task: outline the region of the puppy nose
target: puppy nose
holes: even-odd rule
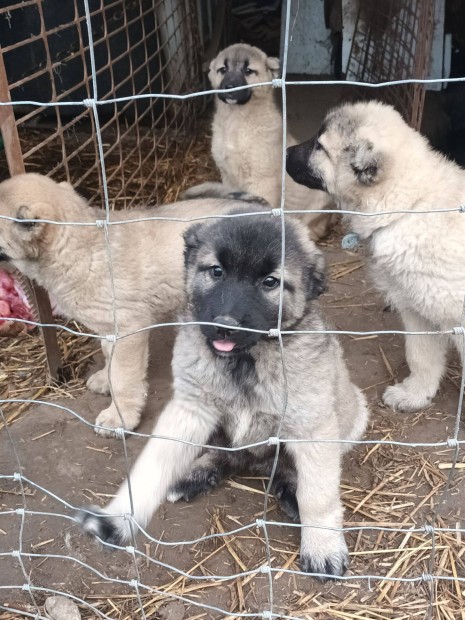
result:
[[[238,85],[236,84],[229,83],[224,85],[224,89],[231,89],[236,87]]]
[[[217,328],[218,335],[219,334],[226,336],[230,335],[233,330],[226,327],[221,327],[224,326],[236,327],[240,324],[236,320],[229,316],[218,316],[214,318],[213,322],[222,325]]]

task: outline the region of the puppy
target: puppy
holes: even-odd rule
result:
[[[457,210],[465,201],[465,170],[431,149],[426,139],[409,127],[392,107],[373,101],[342,106],[328,114],[317,136],[306,142],[288,149],[287,170],[294,180],[308,187],[326,191],[341,207],[361,214],[345,216],[348,226],[366,244],[374,283],[384,294],[388,302],[399,311],[406,331],[447,331],[463,325],[463,309],[465,290],[465,215]],[[383,398],[387,406],[403,411],[417,411],[430,405],[437,391],[445,369],[446,354],[450,345],[457,347],[463,360],[462,338],[457,335],[406,335],[406,355],[410,374],[404,381],[386,389]],[[455,211],[427,215],[421,212],[449,208]],[[386,211],[408,211],[404,213],[378,214]]]
[[[282,114],[271,86],[261,86],[217,95],[213,122],[212,155],[221,174],[222,181],[229,189],[246,191],[261,196],[274,208],[281,207],[282,167]],[[245,44],[236,44],[225,49],[210,63],[209,78],[213,89],[227,89],[270,81],[279,76],[279,59],[270,57],[259,49]],[[329,232],[331,223],[331,214],[311,214],[312,209],[334,208],[327,195],[320,191],[309,190],[287,179],[286,183],[285,208],[289,210],[309,210],[310,212],[300,217],[309,225],[313,239],[321,238]],[[296,140],[288,134],[287,145],[296,144]]]
[[[104,336],[116,333],[121,337],[175,315],[184,302],[183,269],[183,233],[190,222],[150,221],[108,226],[109,250],[105,241],[105,231],[94,223],[105,218],[104,212],[89,207],[68,183],[57,183],[38,174],[23,174],[0,183],[0,215],[21,220],[17,221],[0,218],[0,257],[8,260],[25,275],[41,284],[54,299],[62,314],[83,323],[89,330],[101,336],[105,367],[88,378],[87,385],[92,392],[109,394],[109,362],[111,357],[111,379],[114,401],[96,417],[97,433],[110,436],[118,426],[131,430],[138,425],[146,397],[149,329],[117,340],[114,344]],[[151,216],[186,218],[226,213],[235,205],[243,204],[236,200],[205,199],[179,203],[155,209],[112,212],[112,220],[124,221]],[[58,225],[34,220],[50,220],[62,223]],[[67,222],[80,222],[84,225],[66,225]],[[249,210],[255,210],[252,202]]]
[[[134,510],[134,522],[116,515],[131,513],[127,480],[100,516],[81,511],[80,518],[86,531],[118,545],[129,539],[133,522],[145,527],[169,491],[170,499],[189,498],[217,483],[223,475],[242,466],[253,465],[253,471],[267,469],[268,475],[275,448],[266,442],[279,432],[282,439],[306,439],[310,442],[283,443],[274,487],[288,513],[299,515],[303,526],[301,540],[301,566],[304,571],[326,575],[342,575],[348,564],[348,551],[341,528],[343,513],[339,490],[341,457],[350,444],[340,444],[338,440],[358,441],[365,428],[368,414],[364,397],[351,381],[337,339],[331,335],[318,332],[326,328],[316,301],[323,289],[323,258],[297,220],[287,221],[284,271],[282,329],[313,332],[283,336],[284,354],[278,338],[269,336],[269,330],[277,327],[281,284],[281,223],[275,218],[259,214],[192,226],[185,234],[187,310],[182,319],[200,323],[180,328],[175,343],[173,360],[174,394],[153,429],[153,433],[163,439],[150,440],[138,459],[130,476]],[[237,447],[261,441],[266,445],[229,457],[210,451],[204,453],[195,445],[209,442]],[[282,370],[285,363],[287,383]]]

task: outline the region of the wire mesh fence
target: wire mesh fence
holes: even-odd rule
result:
[[[24,105],[16,108],[15,126],[19,137],[19,148],[14,154],[30,172],[39,166],[42,172],[84,190],[91,200],[100,201],[103,185],[94,118],[90,107],[78,103],[91,97],[93,79],[98,87],[99,102],[125,97],[125,101],[99,106],[99,118],[107,176],[107,185],[112,208],[121,208],[165,198],[164,160],[177,157],[182,132],[192,128],[195,117],[193,101],[187,101],[183,106],[173,99],[137,98],[140,94],[189,92],[199,86],[199,57],[195,11],[190,2],[124,1],[92,2],[89,7],[92,31],[88,31],[83,2],[75,0],[58,6],[34,0],[2,7],[0,11],[2,34],[2,56],[8,83],[3,85],[2,100],[9,95],[14,102],[27,100],[62,103],[58,106]],[[92,68],[89,36],[93,42],[92,58],[95,64]]]
[[[287,613],[280,602],[280,578],[284,575],[292,578],[303,577],[293,566],[297,553],[289,554],[287,561],[277,561],[279,543],[286,532],[303,526],[269,518],[272,475],[264,487],[262,509],[239,525],[232,512],[226,528],[216,515],[216,530],[199,536],[163,538],[163,529],[157,537],[143,531],[125,547],[104,543],[113,564],[103,569],[70,540],[76,530],[75,505],[55,487],[57,477],[63,474],[58,461],[66,458],[66,445],[56,449],[47,486],[34,480],[33,467],[23,468],[28,446],[14,438],[5,413],[9,406],[35,404],[51,412],[44,434],[56,433],[57,414],[91,430],[96,426],[74,409],[49,400],[10,398],[1,399],[2,433],[10,455],[0,479],[3,487],[16,501],[1,508],[1,532],[17,531],[17,544],[0,552],[4,602],[0,607],[8,617],[46,618],[43,606],[44,596],[61,592],[79,604],[84,617],[159,617],[161,605],[168,601],[186,604],[191,618],[212,617],[290,618],[315,617],[365,618],[447,617],[460,612],[465,582],[461,546],[465,529],[460,522],[449,523],[442,509],[451,495],[464,442],[459,436],[465,379],[463,367],[456,377],[459,394],[453,428],[437,441],[399,441],[384,435],[354,442],[371,450],[385,450],[394,463],[391,482],[398,487],[407,476],[405,470],[396,470],[394,448],[405,449],[412,463],[418,450],[436,450],[450,456],[450,466],[439,482],[432,480],[431,489],[411,512],[411,520],[397,519],[397,504],[385,509],[383,520],[372,523],[367,513],[363,523],[347,524],[342,530],[359,540],[366,535],[368,552],[375,553],[384,540],[383,553],[406,548],[408,553],[385,568],[382,561],[369,567],[378,569],[347,574],[339,579],[345,605],[320,604],[318,592],[309,605],[301,584],[294,581],[293,595],[299,598],[299,611]],[[78,30],[83,47],[77,55],[86,76],[78,90],[67,90],[62,99],[56,90],[38,99],[14,99],[24,127],[37,114],[52,113],[52,128],[40,145],[46,149],[61,141],[69,128],[64,114],[68,106],[80,109],[92,132],[92,138],[84,138],[79,157],[89,148],[89,173],[73,178],[73,156],[61,142],[60,154],[46,171],[56,179],[67,178],[77,187],[93,180],[93,197],[104,197],[105,217],[94,222],[68,222],[66,226],[93,226],[104,238],[110,274],[113,268],[109,240],[116,226],[130,226],[139,219],[120,220],[111,207],[139,204],[157,196],[157,172],[144,168],[143,141],[149,142],[147,160],[153,167],[161,161],[149,133],[161,123],[161,145],[166,144],[163,155],[172,149],[170,130],[179,130],[192,121],[192,112],[180,115],[179,108],[213,91],[195,92],[194,35],[169,26],[165,8],[171,3],[106,3],[94,9],[88,0],[73,2],[69,28]],[[155,24],[166,23],[165,36],[159,33],[155,48],[169,50],[177,35],[192,53],[181,52],[171,71],[162,72],[169,89],[164,89],[160,74],[136,93],[129,40],[125,52],[130,93],[121,92],[114,85],[117,58],[110,56],[110,33],[135,23],[154,36]],[[230,551],[236,565],[205,570],[200,559],[184,571],[173,561],[163,561],[167,549],[209,547],[209,556],[225,545]],[[465,346],[464,324],[438,332],[410,332],[403,330],[324,330],[319,332],[355,338],[425,334],[432,338],[443,335],[462,337]],[[122,429],[118,430],[119,473],[130,472],[128,439],[158,441],[150,434]],[[120,333],[112,290],[114,332],[110,334],[85,333],[66,325],[58,327],[81,338],[108,341],[111,347],[110,363],[116,344],[132,333]],[[283,108],[283,137],[286,133],[287,84],[286,61],[292,26],[288,1],[282,78],[272,84],[281,89]],[[47,585],[46,575],[54,570],[64,577],[70,572],[78,574],[87,595]],[[242,537],[262,546],[260,561],[251,566],[241,559],[231,542]],[[45,524],[52,522],[53,529],[66,531],[59,552],[47,552],[50,540],[28,543]],[[395,609],[395,595],[403,587],[424,588],[422,603]],[[299,332],[281,329],[283,294],[281,289],[279,322],[268,335],[279,339],[284,374],[286,369],[282,336],[299,337]],[[347,606],[357,588],[365,594],[376,588],[377,611],[365,608],[363,598],[353,607]],[[244,586],[254,580],[262,580],[266,594],[244,601]],[[221,597],[214,598],[224,583],[237,587],[237,597],[228,607]],[[48,50],[40,70],[56,84],[57,72]],[[287,214],[281,209],[269,211],[269,217],[281,217],[283,271]],[[275,464],[281,447],[296,440],[280,438],[279,433],[261,443],[276,448]],[[171,327],[190,329],[186,322],[148,324],[144,329],[159,332]],[[145,49],[142,71],[148,73],[151,56],[144,33],[139,44]],[[142,567],[156,566],[157,582],[142,579]],[[90,498],[107,499],[113,492],[100,483],[100,492],[90,492]],[[443,605],[446,591],[451,590],[457,605],[452,612]],[[40,45],[45,21],[39,21],[40,26],[30,39]],[[455,543],[459,549],[449,570],[443,569]],[[32,0],[19,6],[36,10],[41,15],[42,3]],[[26,163],[37,151],[34,144],[26,147],[22,147]],[[32,497],[40,495],[44,511],[29,507]],[[415,558],[413,570],[407,575],[404,568],[409,554]],[[105,73],[112,86],[107,90],[97,79]],[[66,460],[72,478],[83,474]],[[126,162],[134,157],[137,170],[127,172]],[[464,213],[462,204],[452,208],[434,210]],[[17,8],[16,4],[3,12],[7,21]],[[106,452],[107,447],[87,445],[82,448]],[[362,493],[354,508],[358,509],[368,500]],[[407,504],[416,491],[409,488],[404,494]],[[283,152],[283,205],[285,193],[285,156]],[[105,52],[101,64],[96,56],[100,45]],[[147,134],[142,133],[142,119],[149,119]],[[28,83],[28,76],[20,77],[18,89]],[[1,107],[11,109],[12,105],[3,97]],[[167,585],[163,580],[167,573],[175,576]],[[391,495],[381,486],[371,491]],[[163,220],[155,213],[144,220]],[[3,47],[3,55],[19,43]],[[93,474],[102,483],[103,470]],[[125,516],[139,530],[131,513]],[[192,221],[206,219],[193,213]],[[190,4],[179,3],[186,12]],[[418,468],[429,469],[423,461]],[[414,70],[403,78],[417,75]],[[284,405],[281,420],[287,415]],[[419,520],[412,520],[418,510]]]
[[[361,1],[358,6],[358,11],[347,70],[347,77],[358,81],[376,83],[394,79],[405,80],[411,77],[425,78],[429,68],[434,25],[434,1],[419,0],[415,2],[405,2],[401,0],[389,0],[380,7],[366,1]],[[424,87],[420,84],[403,84],[392,88],[381,89],[376,95],[395,106],[415,130],[420,128],[425,92]],[[359,97],[368,98],[370,95],[366,89],[360,88],[356,91]]]

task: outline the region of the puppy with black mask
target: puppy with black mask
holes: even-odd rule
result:
[[[352,238],[364,245],[372,280],[391,308],[399,312],[405,331],[405,354],[410,373],[403,380],[387,387],[382,397],[385,405],[397,411],[409,412],[422,411],[432,404],[446,372],[448,350],[456,350],[464,364],[463,340],[461,336],[465,287],[465,218],[459,207],[465,203],[465,171],[431,147],[426,138],[412,128],[393,107],[377,101],[344,104],[330,111],[316,136],[287,150],[287,171],[293,180],[310,188],[324,189],[346,213],[344,219]],[[449,332],[450,335],[432,336],[427,332]]]
[[[351,445],[338,440],[357,441],[364,431],[368,415],[364,395],[351,381],[336,336],[320,332],[326,328],[316,301],[323,290],[323,256],[308,237],[308,232],[295,220],[286,221],[285,263],[282,268],[281,221],[267,214],[245,215],[239,211],[238,217],[192,226],[184,235],[187,309],[182,319],[192,324],[181,327],[176,339],[173,358],[174,396],[160,416],[153,431],[158,438],[149,441],[131,472],[131,490],[134,508],[133,521],[120,516],[131,512],[127,481],[101,515],[96,516],[82,510],[80,518],[87,531],[113,543],[123,543],[131,537],[131,523],[145,527],[163,500],[189,499],[217,484],[224,475],[246,468],[270,475],[275,446],[267,440],[279,434],[282,439],[310,440],[282,444],[273,488],[286,512],[299,519],[303,525],[301,537],[301,565],[303,570],[320,576],[343,575],[348,564],[348,552],[342,531],[343,513],[339,488],[342,453]],[[229,453],[211,448],[203,451],[195,444],[226,445],[238,448],[262,441],[261,447]],[[272,330],[277,329],[281,295],[282,299],[282,332],[295,331],[299,334],[282,334],[282,343]]]
[[[258,48],[242,43],[229,46],[220,52],[211,62],[208,76],[213,89],[228,91],[219,93],[215,98],[215,111],[212,128],[212,155],[221,174],[222,183],[230,190],[248,192],[262,197],[274,208],[279,208],[281,204],[283,141],[283,125],[282,112],[278,103],[278,93],[269,83],[280,75],[280,63],[278,58],[270,57]],[[307,211],[298,216],[309,226],[312,237],[317,240],[329,232],[333,216],[325,213],[312,213],[316,209],[324,209],[333,207],[330,198],[325,193],[308,189],[287,178],[285,204],[287,210]],[[189,189],[185,197],[205,195],[207,189],[211,195],[212,182]],[[285,141],[288,146],[298,141],[289,133]]]

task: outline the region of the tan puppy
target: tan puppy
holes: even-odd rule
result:
[[[221,174],[222,182],[231,189],[245,191],[261,196],[274,208],[280,207],[282,180],[282,136],[283,126],[282,115],[271,86],[261,86],[217,95],[213,124],[212,155]],[[210,63],[209,78],[213,89],[225,89],[267,82],[279,76],[279,59],[270,57],[258,48],[243,44],[236,44],[225,49]],[[290,210],[306,210],[334,208],[331,200],[324,192],[312,190],[296,183],[288,177],[286,181],[285,209]],[[330,214],[309,214],[301,217],[309,225],[314,239],[320,238],[328,234],[331,218]],[[297,140],[288,133],[287,146],[296,144]]]
[[[465,204],[465,170],[432,149],[424,137],[412,129],[392,107],[374,101],[340,106],[328,114],[317,136],[302,144],[288,149],[287,170],[294,180],[313,188],[325,189],[343,208],[356,213],[345,217],[351,231],[357,235],[367,248],[374,283],[398,311],[408,332],[428,332],[454,330],[458,335],[406,335],[406,354],[410,375],[400,383],[387,388],[383,396],[386,405],[401,411],[415,411],[429,406],[436,393],[445,370],[446,353],[452,344],[463,358],[463,342],[459,334],[464,321],[463,310],[465,291],[465,214],[459,212],[459,206]],[[451,212],[423,213],[451,208]],[[388,211],[401,211],[397,213],[384,214]]]
[[[105,212],[92,208],[66,183],[59,184],[38,174],[23,174],[0,183],[0,216],[30,220],[49,220],[61,222],[83,222],[85,226],[61,225],[38,222],[19,222],[0,218],[0,257],[9,261],[24,274],[44,287],[55,300],[64,316],[80,321],[92,332],[102,336],[115,334],[115,318],[118,336],[122,336],[161,321],[179,311],[184,301],[183,262],[183,233],[190,222],[152,221],[108,226],[109,250],[105,240],[105,230],[94,225],[97,220],[104,220]],[[138,425],[146,397],[149,329],[117,340],[116,344],[102,339],[102,347],[106,362],[105,367],[91,376],[87,383],[88,388],[97,393],[108,394],[110,389],[108,363],[114,346],[111,362],[111,382],[115,400],[96,417],[97,433],[111,436],[113,429],[123,426],[130,431]],[[177,203],[155,209],[112,212],[111,221],[129,220],[151,216],[188,218],[224,213],[239,205],[244,207],[244,202],[225,199],[204,199]],[[114,286],[114,301],[113,305],[112,279]]]

